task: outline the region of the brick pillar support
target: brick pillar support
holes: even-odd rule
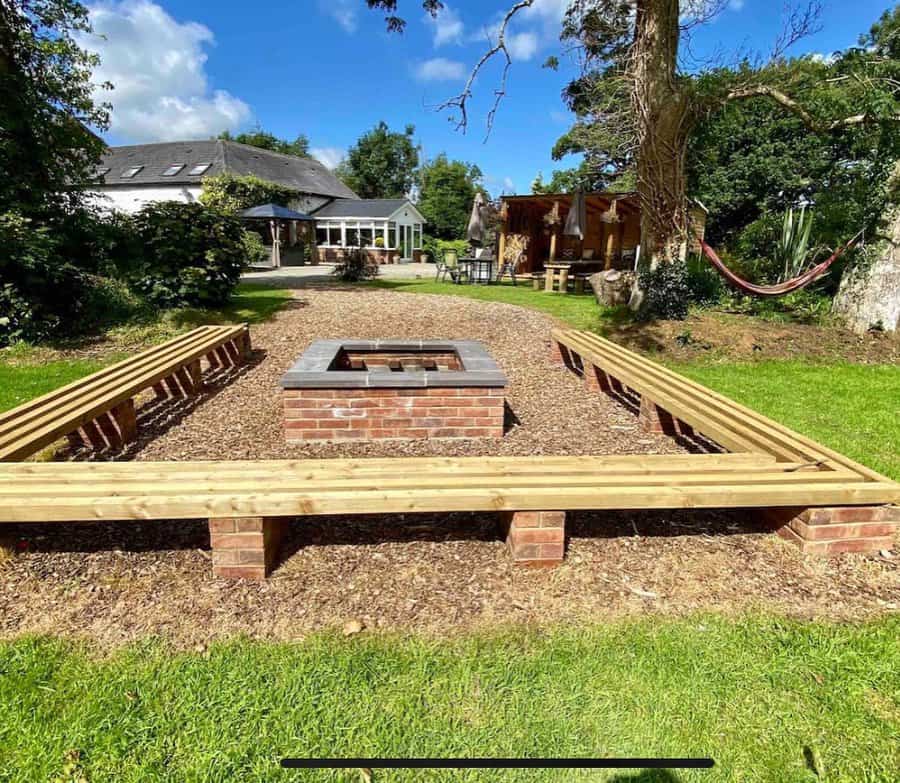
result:
[[[241,517],[237,518],[210,518],[209,523],[210,537],[213,560],[213,571],[215,576],[226,578],[264,579],[276,566],[281,543],[287,529],[287,519],[280,517]]]
[[[129,398],[113,408],[112,415],[115,420],[120,432],[122,440],[126,443],[134,440],[137,436],[137,427],[135,406],[133,398]]]
[[[895,536],[900,529],[900,506],[848,506],[812,508],[803,510],[787,508],[769,510],[767,515],[776,525],[781,525],[777,531],[778,535],[796,544],[806,553],[824,556],[846,552],[869,553],[893,548]]]
[[[674,435],[678,433],[676,421],[669,412],[659,407],[648,398],[642,395],[641,398],[639,416],[639,425],[645,432],[654,433],[660,433],[670,435]]]
[[[563,561],[565,541],[565,511],[518,511],[516,512],[504,512],[501,519],[501,530],[504,535],[515,565],[550,567],[558,565]]]
[[[570,368],[573,366],[571,354],[567,347],[551,339],[550,346],[550,358],[552,362]]]

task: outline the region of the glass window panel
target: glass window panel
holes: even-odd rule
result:
[[[143,165],[137,165],[139,166],[134,166],[127,169],[121,174],[121,178],[131,178],[135,176],[143,167]]]
[[[359,229],[354,225],[352,226],[348,225],[346,229],[346,247],[359,247]]]
[[[360,227],[360,236],[363,246],[368,247],[372,247],[374,239],[373,233],[373,229],[369,227]]]
[[[162,176],[169,177],[174,176],[180,172],[184,168],[184,164],[171,164],[162,174]]]
[[[210,167],[212,163],[198,163],[189,171],[189,175],[196,176],[201,175],[207,171]]]
[[[323,227],[316,226],[316,243],[319,245],[325,245],[329,244],[328,239],[328,231],[327,227],[321,226]]]

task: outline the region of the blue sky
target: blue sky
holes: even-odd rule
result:
[[[112,144],[208,137],[227,127],[235,131],[258,124],[287,139],[304,132],[319,157],[332,164],[366,130],[382,119],[397,130],[411,122],[427,158],[440,152],[480,165],[490,192],[528,192],[535,174],[576,162],[552,162],[549,150],[570,121],[559,94],[578,66],[564,55],[557,73],[540,67],[549,54],[562,54],[558,36],[561,13],[568,0],[536,0],[535,7],[521,14],[512,27],[514,63],[505,98],[488,141],[484,141],[484,121],[500,66],[492,67],[476,84],[468,134],[462,136],[434,105],[459,90],[471,65],[485,49],[485,32],[510,4],[510,0],[450,0],[437,20],[427,19],[418,0],[400,0],[401,14],[409,21],[405,35],[390,35],[384,31],[383,14],[367,10],[364,0],[268,0],[257,5],[206,0],[129,0],[91,5],[96,29],[106,38],[93,37],[87,44],[100,52],[104,62],[96,78],[113,80],[113,126],[106,139]],[[694,49],[698,56],[741,48],[765,52],[780,28],[783,0],[732,0],[724,14],[695,32]],[[793,53],[814,52],[825,54],[852,44],[890,4],[882,1],[825,2],[821,32],[799,44]]]

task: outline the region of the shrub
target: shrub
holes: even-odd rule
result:
[[[245,261],[245,231],[239,219],[208,209],[200,204],[188,204],[177,202],[150,203],[134,216],[135,233],[143,251],[142,259],[132,278],[134,289],[156,306],[219,306],[226,303],[239,280]]]
[[[682,262],[659,263],[655,268],[644,268],[639,274],[639,288],[645,293],[638,315],[639,320],[667,319],[682,320],[688,315],[691,292],[688,282],[688,276],[686,264]]]
[[[379,271],[378,265],[362,247],[346,248],[341,260],[335,264],[333,274],[345,282],[355,282],[372,279],[378,275]]]
[[[230,214],[255,206],[272,203],[287,207],[298,195],[297,190],[250,175],[242,176],[227,173],[205,178],[202,182],[203,188],[199,201],[209,208]]]
[[[0,213],[0,346],[21,340],[37,341],[58,335],[63,323],[76,323],[76,317],[83,307],[89,286],[86,276],[76,267],[59,254],[59,241],[50,227],[37,225],[31,220],[16,212]]]
[[[270,251],[265,245],[261,237],[256,231],[250,230],[245,230],[242,239],[243,251],[246,265],[264,262],[268,260],[270,256]]]
[[[721,277],[702,255],[693,255],[688,258],[686,271],[687,275],[687,283],[690,293],[691,302],[700,305],[711,305],[720,301],[724,293],[724,283]]]

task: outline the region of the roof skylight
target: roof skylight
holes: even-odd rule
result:
[[[162,176],[169,177],[174,176],[180,172],[184,167],[185,164],[171,164],[162,174]]]
[[[133,178],[137,173],[141,171],[144,167],[143,165],[139,165],[130,167],[122,172],[121,178]]]
[[[198,163],[189,171],[189,175],[196,176],[204,174],[210,167],[212,163]]]

